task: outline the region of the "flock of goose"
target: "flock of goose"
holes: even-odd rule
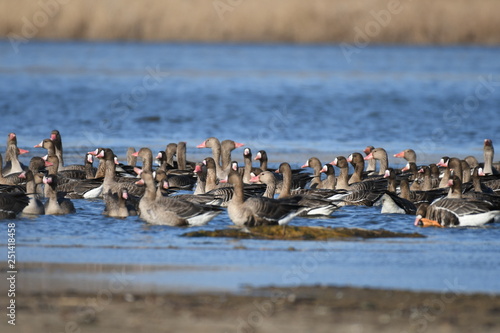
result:
[[[494,153],[493,142],[488,139],[484,140],[484,164],[471,156],[462,159],[445,156],[436,164],[418,166],[416,153],[410,148],[393,156],[406,159],[407,164],[401,171],[389,167],[387,153],[383,148],[366,147],[364,155],[356,152],[346,157],[338,156],[330,163],[322,165],[318,158],[312,157],[299,169],[292,169],[289,163],[282,162],[276,170],[269,170],[267,152],[260,150],[253,160],[250,148],[243,148],[244,167],[232,160],[231,152],[244,145],[231,140],[219,141],[215,136],[207,139],[196,148],[210,148],[213,154],[199,163],[186,160],[186,142],[171,143],[155,156],[149,148],[127,150],[127,164],[120,164],[110,148],[99,148],[86,154],[82,165],[64,165],[63,148],[60,132],[54,129],[49,137],[34,147],[46,149],[47,153],[44,157],[33,157],[26,167],[19,160],[19,156],[28,151],[18,148],[16,135],[9,132],[4,162],[0,154],[0,219],[15,218],[21,215],[58,215],[76,213],[71,199],[103,198],[105,205],[103,214],[121,219],[135,214],[148,223],[177,226],[206,224],[225,209],[232,222],[238,226],[285,225],[296,216],[329,216],[346,205],[381,205],[381,213],[415,214],[415,226],[477,226],[500,220],[500,163],[493,163]],[[259,167],[251,166],[254,160],[261,162]],[[349,175],[349,163],[355,171]],[[142,167],[136,166],[138,158],[142,163]],[[92,166],[96,158],[99,162],[97,166]],[[155,160],[159,167],[152,166]],[[312,168],[312,173],[304,172]]]

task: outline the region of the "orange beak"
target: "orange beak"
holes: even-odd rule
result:
[[[441,224],[434,220],[432,220],[425,218],[421,218],[420,221],[419,226],[426,227],[437,227],[441,228],[443,227]]]
[[[394,158],[395,157],[403,158],[404,156],[404,151],[401,152],[396,154],[394,154]]]
[[[374,158],[372,153],[371,153],[365,157],[364,156],[364,160],[369,160]]]

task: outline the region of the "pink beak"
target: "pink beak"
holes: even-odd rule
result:
[[[244,144],[243,143],[239,143],[235,142],[235,147],[238,148],[244,146]]]
[[[131,154],[132,156],[137,157],[138,157],[138,153],[140,152],[135,152]]]
[[[55,165],[53,163],[46,161],[45,162],[45,167],[51,166]]]
[[[17,149],[19,150],[19,154],[25,154],[30,152],[27,150],[21,149]]]
[[[43,147],[43,141],[40,142],[40,143],[34,146],[34,148],[39,148]]]
[[[260,180],[259,176],[253,176],[250,180],[250,182],[259,182]]]
[[[401,152],[396,154],[394,154],[394,158],[395,157],[403,158],[404,156],[404,151]]]
[[[365,157],[364,156],[364,160],[368,160],[373,159],[373,154],[371,153]]]
[[[198,148],[206,148],[206,141],[204,141],[204,142],[196,146]]]
[[[201,166],[197,165],[196,164],[194,171],[196,173],[201,173],[202,171],[202,170]]]

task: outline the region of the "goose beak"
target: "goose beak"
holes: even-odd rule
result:
[[[34,148],[42,148],[43,146],[43,141],[40,142],[40,143],[34,146]]]
[[[140,179],[134,183],[137,185],[144,185],[144,180],[143,179]]]
[[[201,173],[202,171],[202,169],[200,165],[196,165],[194,171],[196,173]]]
[[[364,160],[369,160],[374,158],[372,153],[371,153],[365,157],[364,156]]]
[[[244,144],[242,143],[235,142],[235,147],[238,148],[244,146]]]
[[[253,176],[250,180],[250,182],[254,183],[259,182],[260,182],[259,176]]]
[[[417,226],[426,227],[437,227],[442,228],[443,226],[436,221],[435,220],[431,220],[426,218],[420,218],[417,225],[417,221],[416,224]]]
[[[138,157],[139,152],[135,152],[131,154],[132,156],[137,157]]]
[[[19,150],[19,153],[20,155],[25,154],[30,152],[27,150],[21,149],[17,149]]]
[[[403,158],[404,156],[404,151],[401,152],[393,155],[394,157]]]
[[[196,146],[198,148],[206,148],[206,141],[204,141],[204,142]]]

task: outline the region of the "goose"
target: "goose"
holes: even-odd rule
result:
[[[348,164],[347,159],[343,156],[338,156],[329,164],[331,164],[340,168],[340,173],[337,179],[337,184],[336,189],[343,189],[348,191],[348,194],[344,195],[341,197],[337,196],[336,199],[340,199],[343,201],[338,203],[339,206],[352,205],[364,205],[371,206],[380,199],[387,187],[387,180],[383,179],[377,179],[359,182],[358,183],[348,184]]]
[[[309,187],[313,189],[316,188],[323,188],[322,186],[321,173],[322,165],[320,161],[317,157],[310,157],[301,167],[301,168],[305,168],[309,167],[313,169],[314,170],[313,177],[310,183],[309,182]]]
[[[155,185],[152,173],[144,170],[140,175],[141,179],[136,182],[139,185],[145,185],[145,192],[139,203],[140,218],[151,224],[156,224],[174,226],[203,225],[207,223],[214,217],[220,213],[220,209],[215,209],[211,206],[199,205],[180,199],[173,199],[169,197],[157,197]]]
[[[144,187],[135,184],[136,178],[122,177],[116,177],[115,167],[116,163],[115,156],[112,150],[108,148],[98,148],[93,152],[89,152],[98,158],[104,161],[105,165],[104,180],[103,179],[102,193],[109,193],[110,189],[112,193],[118,193],[121,188],[126,188],[129,194],[138,197],[142,196],[144,193]]]
[[[313,191],[302,190],[299,195],[293,194],[291,190],[292,182],[292,170],[289,164],[285,162],[282,162],[276,172],[283,174],[283,184],[281,192],[278,199],[293,198],[299,199],[297,204],[304,206],[300,213],[301,216],[307,215],[310,216],[330,216],[333,212],[340,208],[331,201],[325,200],[314,195],[314,188]]]
[[[419,170],[415,162],[409,162],[400,170],[403,172],[408,172],[409,174],[407,178],[409,182],[410,181],[411,181],[411,185],[410,190],[415,191],[421,190],[421,186],[422,180],[420,176],[421,174],[417,171]]]
[[[374,159],[370,159],[369,158],[368,163],[366,170],[367,174],[374,174],[376,171],[376,160]],[[367,157],[375,148],[374,146],[367,146],[363,151]]]
[[[406,149],[392,156],[399,158],[403,158],[409,163],[415,163],[416,165],[417,157],[417,156],[414,150],[412,149]]]
[[[45,197],[48,199],[45,203],[45,215],[62,215],[74,213],[76,212],[75,208],[73,204],[69,199],[58,196],[58,192],[56,190],[58,180],[58,176],[54,174],[50,174],[43,177],[43,182],[45,185]]]
[[[250,148],[245,148],[243,153],[244,161],[243,175],[242,175],[244,183],[249,184],[252,177],[252,173],[256,175],[257,174],[258,174],[263,171],[259,168],[256,168],[252,167],[252,153]]]
[[[395,213],[400,214],[406,214],[415,215],[417,209],[415,205],[410,201],[406,199],[399,197],[396,193],[396,174],[393,168],[387,168],[383,177],[388,179],[388,184],[386,192],[382,195],[381,199],[382,203],[381,214],[391,214]]]
[[[453,157],[451,158],[447,156],[445,156],[441,158],[441,160],[435,165],[446,168],[439,184],[439,188],[447,188],[448,186],[448,181],[451,175],[451,170],[453,170],[455,174],[456,175],[461,178],[463,174],[461,161],[457,158]]]
[[[493,168],[494,150],[493,144],[491,139],[485,139],[484,142],[483,152],[484,162],[483,172],[487,175],[493,175],[491,174],[497,175],[499,174],[498,170],[494,167]]]
[[[243,187],[243,182],[240,176],[236,170],[230,170],[227,181],[233,185],[234,193],[227,207],[227,211],[230,218],[234,224],[241,227],[245,226],[249,227],[263,225],[287,225],[295,216],[299,214],[303,207],[297,203],[297,199],[274,199],[262,197],[251,197],[245,199]]]
[[[19,174],[17,178],[23,179],[26,183],[26,194],[29,199],[29,204],[23,209],[22,214],[25,215],[45,215],[45,208],[41,201],[38,199],[37,192],[37,185],[43,183],[43,173],[36,173],[36,177],[31,170],[27,170]]]
[[[110,191],[104,196],[105,206],[103,213],[103,215],[111,217],[120,218],[125,218],[129,216],[137,216],[137,211],[133,204],[128,203],[129,197],[128,192],[126,188],[121,188],[118,193],[113,193]]]
[[[23,149],[19,149],[17,145],[17,137],[15,133],[9,133],[7,141],[7,146],[5,156],[6,165],[3,167],[2,172],[5,177],[11,174],[23,172],[24,167],[19,160],[17,156],[30,152]]]
[[[378,175],[383,176],[385,172],[385,171],[388,167],[388,161],[387,152],[382,148],[375,148],[363,159],[368,160],[374,159],[380,162],[379,171]]]
[[[321,170],[320,172],[324,173],[326,174],[326,178],[327,179],[323,180],[322,185],[323,189],[325,189],[334,190],[336,186],[336,182],[335,171],[334,167],[330,164],[325,164]]]
[[[217,178],[222,179],[227,178],[227,174],[229,171],[231,159],[231,151],[237,148],[244,146],[244,143],[238,143],[232,140],[225,140],[221,143],[218,139],[214,137],[210,137],[196,147],[199,148],[211,148],[213,158],[216,163]]]
[[[10,193],[0,192],[0,220],[5,219],[13,219],[17,217],[29,203],[30,199],[24,192],[12,192]]]
[[[264,150],[259,150],[254,159],[254,160],[258,160],[260,162],[260,166],[259,168],[263,171],[269,170],[268,169],[268,159],[267,152]]]
[[[418,209],[414,224],[417,226],[433,226],[442,227],[465,226],[481,226],[488,223],[500,221],[500,210],[490,202],[482,200],[471,199],[462,197],[461,189],[462,185],[459,175],[452,175],[449,180],[448,185],[450,188],[448,196],[433,202],[429,205],[422,205]]]

